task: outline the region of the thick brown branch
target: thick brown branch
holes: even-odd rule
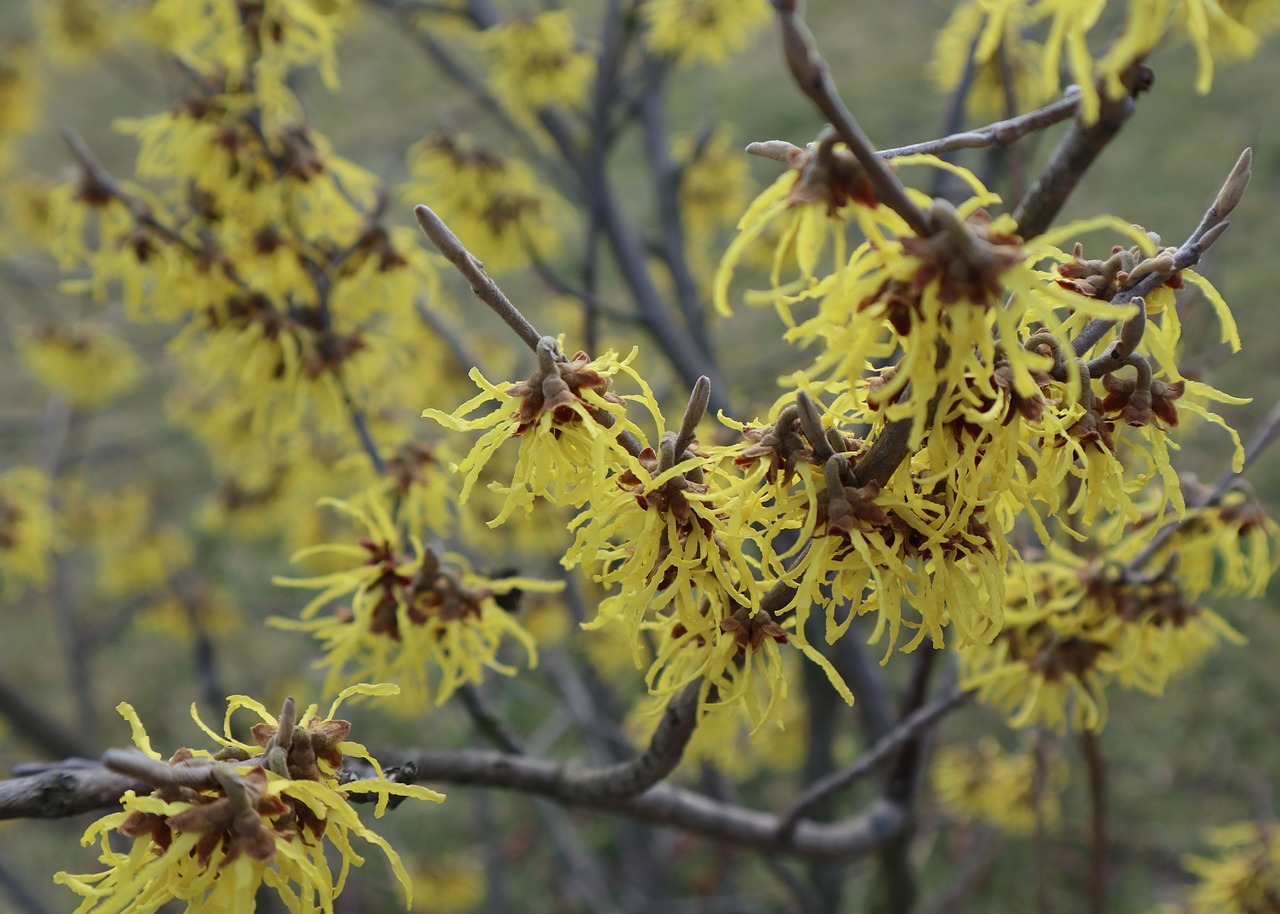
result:
[[[0,781],[0,819],[33,818],[62,818],[118,805],[120,798],[126,790],[135,789],[141,792],[150,792],[150,786],[131,777],[113,772],[94,764],[47,770],[39,774]]]
[[[569,768],[564,777],[564,788],[585,803],[632,796],[647,790],[670,774],[678,764],[697,724],[702,680],[697,680],[670,702],[645,752],[633,760],[602,768],[578,771]]]
[[[893,804],[878,801],[857,816],[829,824],[801,822],[790,836],[779,835],[779,817],[714,799],[668,784],[659,784],[638,795],[624,798],[591,798],[580,795],[563,777],[563,765],[552,761],[470,750],[433,750],[384,754],[389,760],[412,763],[416,780],[505,789],[547,797],[568,805],[602,809],[642,821],[676,827],[733,845],[818,860],[851,860],[866,856],[904,827],[905,812]]]

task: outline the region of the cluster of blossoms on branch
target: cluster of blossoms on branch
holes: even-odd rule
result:
[[[77,913],[154,912],[176,898],[191,910],[235,913],[255,910],[255,895],[264,884],[277,892],[290,914],[332,912],[352,867],[365,863],[350,839],[359,836],[385,853],[392,871],[411,903],[413,886],[396,851],[360,821],[350,802],[350,794],[370,794],[377,799],[376,815],[383,815],[393,797],[441,801],[443,796],[424,787],[390,781],[363,745],[348,739],[352,724],[334,717],[344,699],[357,694],[372,696],[394,694],[396,687],[361,685],[344,688],[324,718],[313,705],[299,717],[292,697],[286,701],[278,718],[247,696],[230,696],[223,735],[210,730],[192,710],[195,721],[220,750],[181,748],[166,761],[155,750],[135,710],[124,702],[117,709],[132,728],[137,752],[114,750],[103,759],[106,766],[152,786],[150,792],[126,791],[121,810],[97,820],[84,833],[83,844],[100,843],[105,870],[87,875],[58,874],[55,879],[85,898]],[[241,708],[255,713],[262,719],[252,727],[253,744],[232,737],[231,716]],[[340,778],[346,757],[361,759],[372,766],[376,777],[359,781]],[[331,847],[341,864],[336,879],[326,853]],[[124,851],[112,838],[117,834],[133,842]]]
[[[1240,157],[1200,226],[1183,245],[1109,215],[1052,228],[1029,224],[968,170],[929,154],[898,155],[891,170],[836,123],[807,145],[756,144],[785,169],[749,204],[745,163],[718,129],[665,148],[681,186],[679,220],[699,249],[735,218],[738,232],[717,266],[694,257],[688,280],[724,321],[742,304],[771,306],[808,363],[781,379],[783,393],[755,417],[708,416],[709,382],[697,381],[679,423],[668,422],[637,348],[574,351],[563,336],[524,335],[537,364],[522,378],[505,350],[468,341],[422,236],[388,217],[390,192],[307,122],[289,76],[308,69],[336,88],[335,42],[357,6],[344,0],[207,2],[194,17],[179,0],[155,0],[120,11],[86,0],[41,24],[70,51],[97,52],[114,40],[110,21],[178,62],[183,97],[167,110],[116,124],[139,144],[134,181],[115,178],[75,134],[67,136],[80,178],[51,188],[16,185],[5,223],[27,225],[93,308],[117,300],[128,323],[169,326],[179,376],[167,408],[207,446],[220,491],[201,513],[204,529],[285,538],[309,571],[276,583],[317,591],[296,619],[272,621],[318,641],[327,695],[389,694],[352,679],[396,680],[410,704],[443,703],[467,684],[536,664],[537,643],[512,610],[520,593],[558,593],[563,581],[489,570],[477,556],[502,533],[516,553],[579,571],[605,592],[586,628],[618,627],[657,707],[693,688],[710,733],[782,724],[797,664],[815,663],[846,702],[855,698],[831,658],[841,638],[868,639],[888,664],[896,653],[947,648],[957,652],[961,683],[1018,727],[1099,731],[1113,685],[1154,693],[1220,642],[1244,637],[1203,600],[1261,593],[1275,568],[1275,526],[1240,486],[1191,489],[1172,467],[1180,428],[1207,421],[1230,435],[1238,474],[1246,453],[1217,408],[1242,402],[1184,371],[1178,292],[1192,286],[1215,311],[1223,345],[1239,350],[1240,336],[1224,299],[1193,267],[1222,234],[1249,180],[1250,155]],[[411,883],[395,852],[353,815],[347,793],[440,799],[430,791],[389,782],[342,721],[287,706],[278,719],[242,695],[232,699],[219,752],[184,749],[162,762],[130,707],[120,706],[145,757],[111,754],[108,764],[153,786],[87,831],[106,870],[58,879],[86,898],[79,911],[154,911],[173,897],[201,910],[248,911],[259,885],[276,889],[292,912],[330,911],[356,855],[350,834],[380,846],[407,893]],[[534,140],[517,156],[461,132],[428,135],[410,148],[400,199],[427,200],[494,272],[547,268],[569,241],[570,201],[537,173],[554,147],[575,151],[562,114],[607,134],[616,124],[591,121],[589,85],[603,58],[559,8],[492,22],[481,4],[419,11],[427,42],[449,35],[488,62],[482,90]],[[1065,68],[1084,125],[1147,86],[1142,61],[1167,39],[1190,41],[1205,91],[1216,59],[1247,55],[1278,17],[1275,2],[1131,0],[1116,41],[1092,54],[1102,1],[974,0],[960,4],[940,43],[939,82],[973,79],[972,105],[1025,110],[1058,93]],[[99,591],[116,598],[165,587],[192,564],[192,548],[131,491],[72,499],[58,516],[45,474],[22,467],[0,474],[0,582],[15,592],[47,581],[52,556],[81,541],[100,552]],[[147,366],[108,323],[85,319],[30,329],[18,342],[29,373],[80,411],[97,410],[138,388]],[[654,68],[720,61],[745,46],[772,15],[764,0],[643,0],[633,12]],[[1038,760],[984,746],[953,763],[937,790],[963,818],[990,817],[1003,797],[1001,828],[1024,832],[1058,814]],[[39,84],[25,51],[0,70],[0,172],[9,167]],[[262,715],[251,745],[231,738],[230,713],[242,707]],[[1206,910],[1229,865],[1198,862]],[[939,173],[965,189],[952,203],[918,189]],[[1261,848],[1236,870],[1274,856],[1269,833],[1224,839]],[[343,755],[367,759],[377,779],[342,781]],[[467,399],[456,377],[463,362],[480,393]],[[494,383],[471,362],[482,361],[515,380]],[[751,269],[760,287],[739,292],[734,279]],[[326,863],[326,845],[343,860],[336,879]]]

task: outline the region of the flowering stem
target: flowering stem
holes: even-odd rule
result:
[[[1144,298],[1181,270],[1194,266],[1220,237],[1230,223],[1227,217],[1238,203],[1251,178],[1251,149],[1245,148],[1212,204],[1205,213],[1197,227],[1173,254],[1169,269],[1155,270],[1144,275],[1138,282],[1114,296],[1110,303],[1117,305],[1129,304]],[[1073,348],[1077,355],[1082,355],[1094,346],[1116,324],[1113,319],[1096,319],[1085,326],[1072,342]]]
[[[447,225],[426,205],[420,204],[414,207],[415,216],[424,232],[436,247],[470,283],[473,293],[507,323],[530,350],[536,352],[541,335],[511,302],[484,269],[483,264],[469,252]]]
[[[788,66],[798,86],[815,104],[839,134],[840,138],[863,167],[876,189],[877,198],[901,216],[912,230],[924,238],[932,233],[928,217],[910,199],[901,183],[874,148],[838,95],[830,75],[829,67],[818,52],[813,36],[797,9],[797,0],[773,0],[773,5],[778,14],[783,46]]]

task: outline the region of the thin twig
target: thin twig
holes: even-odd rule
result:
[[[1114,306],[1129,304],[1140,298],[1144,298],[1179,272],[1197,264],[1230,224],[1227,218],[1238,203],[1249,181],[1250,175],[1251,150],[1247,149],[1241,154],[1214,201],[1206,211],[1198,225],[1173,255],[1171,270],[1154,270],[1146,274],[1135,284],[1112,297],[1111,302]],[[1107,319],[1096,319],[1085,326],[1072,342],[1073,351],[1078,356],[1084,356],[1117,322]]]
[[[972,693],[957,688],[911,713],[856,761],[847,767],[811,784],[780,817],[782,829],[792,829],[810,812],[820,804],[830,800],[835,794],[871,773],[892,757],[897,750],[916,737],[939,719],[969,699]]]
[[[498,315],[517,335],[531,351],[537,352],[538,343],[542,336],[506,296],[484,269],[483,264],[463,246],[457,237],[440,218],[426,205],[420,204],[414,207],[415,216],[424,232],[436,247],[468,281],[475,295]]]
[[[897,177],[879,156],[838,95],[828,66],[819,53],[812,35],[797,9],[797,0],[771,0],[778,14],[783,46],[788,66],[799,88],[814,102],[865,170],[876,189],[878,199],[901,216],[915,233],[924,238],[932,233],[929,217],[916,206]]]
[[[509,731],[498,717],[485,703],[476,686],[472,683],[467,683],[458,689],[457,694],[463,707],[479,732],[487,739],[501,750],[513,754],[523,754],[524,750],[519,740]]]
[[[1079,90],[1073,90],[1067,96],[1028,113],[996,122],[974,130],[957,133],[933,140],[905,146],[879,150],[877,154],[886,159],[919,154],[941,155],[958,150],[1008,146],[1024,136],[1060,123],[1072,117],[1079,107]]]

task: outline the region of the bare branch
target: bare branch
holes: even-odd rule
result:
[[[633,796],[655,785],[673,771],[679,762],[696,726],[703,681],[699,679],[691,684],[679,695],[670,702],[645,752],[634,760],[603,768],[584,771],[569,771],[564,778],[564,786],[585,802]]]
[[[957,688],[911,713],[856,761],[847,767],[811,784],[780,817],[780,828],[785,832],[794,829],[800,820],[820,805],[830,800],[835,794],[871,773],[892,757],[897,750],[971,697],[971,693]]]
[[[113,772],[99,766],[76,766],[72,765],[24,777],[0,780],[0,820],[22,818],[63,818],[118,805],[121,796],[129,789],[147,793],[152,787],[134,778]]]
[[[983,127],[912,145],[879,150],[878,155],[886,159],[909,155],[923,154],[940,155],[957,150],[1008,146],[1024,136],[1062,122],[1074,116],[1079,106],[1079,92],[1073,88],[1065,97],[1028,113],[996,122]]]
[[[467,280],[476,296],[506,322],[531,351],[536,352],[541,335],[511,302],[484,269],[483,264],[470,253],[443,221],[426,205],[420,204],[414,207],[415,216],[424,232],[437,248]]]
[[[1110,99],[1103,93],[1100,113],[1096,123],[1086,125],[1077,120],[1062,139],[1046,167],[1014,213],[1018,234],[1025,238],[1031,238],[1041,234],[1049,227],[1085,173],[1103,149],[1117,134],[1134,111],[1136,95],[1150,88],[1154,76],[1148,68],[1140,64],[1132,68],[1124,79],[1130,93],[1121,99]]]

